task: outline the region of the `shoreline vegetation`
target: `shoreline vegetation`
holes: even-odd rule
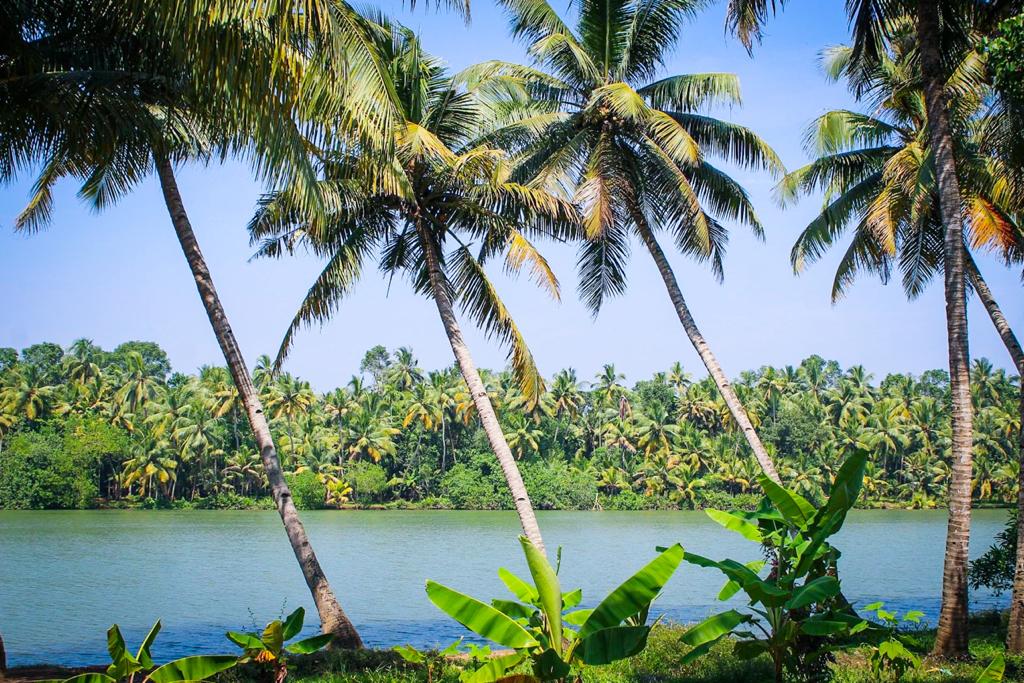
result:
[[[205,366],[192,376],[173,371],[165,352],[153,342],[127,342],[109,352],[82,338],[66,349],[51,343],[0,351],[0,509],[274,509],[269,489],[230,375],[221,367]],[[559,371],[536,402],[525,399],[510,371],[481,373],[537,510],[754,509],[760,498],[757,463],[711,380],[695,380],[679,363],[632,384],[610,364],[588,381],[571,369]],[[318,395],[307,381],[287,373],[275,374],[264,356],[252,376],[266,410],[292,496],[301,509],[512,509],[512,500],[477,420],[465,383],[454,368],[425,372],[408,347],[390,351],[379,345],[366,352],[357,374],[345,386]],[[733,384],[790,486],[813,502],[827,497],[832,473],[849,453],[860,447],[872,453],[866,469],[862,508],[932,509],[940,507],[950,481],[948,373],[936,369],[919,375],[890,374],[877,381],[861,366],[843,367],[814,355],[795,367],[765,367],[741,374]],[[975,507],[1009,507],[1016,500],[1017,379],[980,358],[972,367],[972,395],[977,416],[973,492]]]
[[[645,650],[635,657],[604,668],[586,669],[582,680],[592,683],[640,683],[654,681],[669,683],[716,683],[728,681],[759,681],[772,679],[771,662],[766,656],[743,662],[732,654],[733,643],[729,638],[719,642],[703,658],[688,663],[683,661],[690,648],[680,644],[682,637],[691,627],[668,622],[654,628]],[[288,681],[292,683],[378,683],[385,681],[400,683],[456,683],[468,656],[462,654],[445,656],[437,652],[427,653],[428,661],[422,664],[409,664],[391,649],[368,649],[353,651],[335,650],[291,659]],[[956,663],[927,657],[935,636],[934,628],[916,628],[905,632],[910,649],[922,658],[922,667],[900,679],[912,683],[918,682],[973,683],[984,668],[1003,649],[1006,613],[985,612],[972,615],[970,625],[972,636],[970,659]],[[9,668],[6,673],[5,683],[33,683],[104,671],[103,666],[57,667],[40,663]],[[868,661],[869,647],[842,653],[831,666],[832,680],[841,683],[868,683],[878,680]],[[265,680],[266,673],[257,663],[236,667],[211,679],[216,683],[248,683]],[[1006,660],[1005,681],[1019,681],[1024,667],[1022,658],[1010,656]]]

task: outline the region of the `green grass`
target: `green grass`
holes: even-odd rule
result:
[[[707,655],[690,665],[683,665],[680,660],[688,648],[679,642],[684,627],[669,625],[656,628],[645,651],[631,660],[607,667],[586,669],[582,679],[589,683],[719,683],[773,681],[771,662],[765,658],[744,662],[732,656],[731,644],[723,641]],[[330,652],[294,661],[290,668],[289,683],[428,683],[428,674],[426,667],[409,665],[389,651],[369,650],[360,652]],[[901,679],[913,683],[933,682],[956,683],[972,683],[980,672],[1002,649],[1003,628],[998,615],[981,615],[972,619],[971,629],[973,661],[961,663],[936,662],[925,658],[921,669]],[[841,654],[833,667],[832,681],[839,683],[874,683],[876,679],[867,664],[867,651],[860,650]],[[234,683],[269,682],[269,677],[259,669],[246,666],[221,676],[218,683]],[[456,683],[461,669],[457,664],[445,661],[435,661],[431,668],[429,680],[438,683]],[[912,635],[916,651],[924,657],[933,642],[934,631],[920,631]],[[1024,681],[1024,660],[1008,658],[1006,681]]]

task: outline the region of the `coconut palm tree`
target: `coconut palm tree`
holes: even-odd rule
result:
[[[888,49],[877,56],[877,67],[867,71],[855,63],[855,47],[837,48],[826,53],[825,67],[830,79],[846,78],[853,91],[870,94],[874,112],[869,115],[848,111],[829,111],[813,124],[808,137],[813,148],[822,152],[814,162],[788,175],[779,187],[783,200],[824,188],[827,192],[824,210],[801,234],[790,255],[797,272],[840,240],[850,224],[854,231],[833,282],[832,297],[837,300],[860,271],[877,272],[885,282],[895,268],[900,270],[906,295],[915,298],[946,261],[942,203],[929,117],[917,56],[917,35],[907,28],[891,36]],[[991,128],[984,122],[989,113],[980,54],[973,51],[965,53],[944,86],[951,99],[947,123],[954,132],[964,232],[959,250],[967,273],[1018,367],[1024,367],[1024,354],[967,249],[996,248],[1009,260],[1020,258],[1024,234],[1015,220],[1022,208],[1020,191],[1012,188],[1020,180],[996,158],[989,155],[975,131]],[[961,479],[972,458],[971,453],[955,459],[953,495],[970,495]],[[969,511],[961,500],[956,507],[961,517],[954,529],[953,548],[964,563],[962,526]],[[950,580],[966,589],[966,580],[956,572],[963,568],[947,557]],[[950,636],[942,648],[959,649],[960,642]],[[958,592],[947,597],[957,606],[961,598]],[[962,419],[963,410],[954,412],[954,419]],[[947,632],[950,628],[951,613],[947,612]]]
[[[290,349],[297,329],[310,322],[327,320],[358,279],[365,262],[376,254],[385,275],[406,274],[415,291],[433,300],[489,442],[499,460],[526,535],[540,549],[544,545],[526,489],[483,382],[465,342],[455,311],[457,305],[486,332],[509,344],[511,364],[524,394],[536,402],[545,388],[522,335],[486,273],[485,261],[504,255],[506,267],[516,272],[525,266],[548,291],[557,297],[558,281],[530,239],[531,235],[569,234],[574,216],[573,206],[542,189],[512,182],[510,164],[502,151],[472,142],[483,121],[483,107],[438,61],[423,52],[415,35],[403,27],[388,25],[378,38],[381,53],[392,74],[398,107],[405,119],[394,131],[396,156],[385,164],[372,163],[358,148],[341,148],[328,152],[319,160],[323,178],[319,186],[325,212],[309,213],[287,187],[266,196],[250,224],[251,238],[262,242],[257,255],[276,257],[302,246],[327,259],[327,265],[309,290],[283,340],[277,359],[279,365]]]
[[[389,125],[393,109],[363,20],[342,0],[315,0],[301,3],[165,2],[92,3],[73,0],[44,3],[14,1],[0,15],[0,62],[5,86],[0,93],[0,182],[9,182],[22,167],[42,166],[32,198],[16,225],[28,231],[42,227],[51,216],[53,184],[65,176],[82,181],[81,194],[100,208],[117,200],[155,169],[173,225],[208,316],[246,408],[279,511],[293,549],[318,608],[324,630],[336,634],[335,644],[360,647],[361,641],[336,600],[312,550],[284,480],[263,411],[186,212],[173,171],[174,162],[238,154],[249,158],[261,173],[272,178],[288,175],[300,186],[307,175],[305,150],[296,129],[321,138],[329,132],[310,116],[326,112],[342,124],[341,134],[357,128],[370,141]],[[304,98],[316,92],[315,105]]]
[[[561,18],[546,0],[500,0],[509,15],[513,34],[527,42],[536,67],[494,62],[479,66],[473,74],[476,79],[518,83],[530,102],[523,110],[515,110],[491,133],[495,139],[518,145],[521,162],[519,172],[536,183],[558,181],[572,188],[582,212],[587,238],[579,252],[580,296],[595,315],[608,298],[622,293],[626,287],[625,266],[633,234],[637,236],[656,264],[682,326],[708,370],[761,467],[772,479],[778,476],[730,382],[692,316],[657,233],[666,230],[680,252],[709,263],[720,278],[727,233],[723,220],[744,223],[760,236],[762,227],[742,186],[711,163],[712,156],[743,166],[781,172],[783,166],[772,149],[749,129],[699,113],[704,106],[716,103],[739,104],[739,81],[731,74],[672,75],[655,80],[666,55],[676,43],[683,23],[705,3],[695,0],[653,0],[639,4],[621,0],[585,0],[575,4],[575,28]]]
[[[932,0],[853,0],[846,3],[853,36],[852,68],[868,74],[885,60],[887,43],[908,27],[915,37],[927,138],[932,157],[941,236],[948,345],[953,410],[951,414],[953,467],[947,546],[944,563],[942,605],[933,653],[942,657],[965,657],[968,653],[968,618],[967,573],[970,512],[972,413],[970,397],[966,304],[967,257],[962,247],[964,230],[963,197],[957,162],[955,120],[956,103],[946,86],[976,42],[975,28],[993,25],[1005,12],[1021,9],[1015,2],[978,3],[967,0],[936,2]],[[728,0],[727,24],[749,50],[761,37],[761,27],[783,2],[772,0]],[[1024,647],[1024,596],[1022,592],[1020,643]],[[1024,560],[1022,556],[1021,581],[1024,592]]]

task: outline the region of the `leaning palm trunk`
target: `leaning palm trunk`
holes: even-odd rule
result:
[[[1010,614],[1006,643],[1007,649],[1014,654],[1024,652],[1024,526],[1018,521],[1024,519],[1024,380],[1020,387],[1020,400],[1019,405],[1021,425],[1018,435],[1018,460],[1020,467],[1018,478],[1018,495],[1017,506],[1018,532]],[[965,253],[967,271],[974,289],[977,293],[1010,355],[1020,377],[1024,379],[1024,352],[1017,338],[994,298],[990,290],[969,253]]]
[[[917,33],[928,121],[929,142],[933,151],[939,194],[940,211],[944,230],[944,271],[946,314],[952,409],[952,436],[951,445],[952,473],[949,491],[949,516],[943,574],[942,601],[933,655],[958,659],[968,655],[968,549],[971,517],[972,443],[972,409],[969,380],[969,356],[961,198],[945,91],[940,43],[939,4],[931,0],[918,0]]]
[[[676,280],[670,264],[646,221],[639,217],[636,222],[640,236],[655,262],[664,282],[683,328],[717,386],[734,420],[741,430],[764,474],[777,483],[781,483],[773,462],[760,440],[744,408],[717,360],[696,324],[690,312]]]
[[[202,301],[248,416],[276,506],[281,517],[290,543],[316,605],[324,632],[334,634],[334,644],[339,647],[356,648],[363,647],[360,637],[338,602],[311,546],[283,475],[264,411],[216,290],[210,273],[186,214],[169,159],[155,155],[157,170],[166,204],[180,243],[193,275]]]
[[[445,283],[437,250],[428,231],[418,221],[417,230],[421,239],[432,295],[462,375],[466,382],[489,443],[499,462],[513,499],[524,533],[533,545],[543,553],[545,549],[536,516],[523,480],[481,378],[462,335]]]

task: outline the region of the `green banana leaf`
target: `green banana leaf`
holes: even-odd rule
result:
[[[154,665],[150,651],[153,644],[162,627],[161,621],[158,620],[153,626],[148,633],[141,644],[137,654],[136,659],[144,669],[151,669]]]
[[[279,654],[284,643],[283,628],[283,623],[279,620],[275,620],[267,624],[261,636],[261,640],[265,648],[275,655]]]
[[[40,683],[117,683],[117,680],[107,675],[99,673],[84,673],[62,680],[44,681]]]
[[[574,651],[575,655],[586,665],[604,665],[634,656],[643,650],[646,645],[650,627],[646,626],[619,626],[598,630],[579,642]]]
[[[712,509],[706,509],[707,516],[724,527],[741,535],[749,540],[759,543],[763,542],[762,533],[758,526],[743,518],[728,512]]]
[[[727,601],[741,589],[740,583],[729,579],[720,591],[717,597],[719,601]],[[758,560],[744,564],[747,568],[756,573],[760,572],[766,563],[762,560]]]
[[[134,657],[127,652],[125,641],[119,627],[115,624],[108,629],[107,636],[107,648],[112,663],[106,670],[107,675],[118,680],[125,678],[129,675],[140,670],[142,666]]]
[[[154,683],[181,683],[187,681],[200,681],[208,678],[215,674],[233,667],[237,663],[237,659],[230,655],[206,655],[188,657],[170,662],[154,670],[146,679]]]
[[[785,606],[789,609],[798,609],[815,603],[819,603],[838,594],[840,590],[840,582],[833,576],[821,576],[795,589],[792,596]]]
[[[290,653],[300,655],[304,655],[319,651],[328,645],[332,640],[334,636],[329,634],[322,634],[301,640],[288,645],[284,649]]]
[[[816,510],[813,505],[800,495],[784,488],[763,474],[758,476],[758,480],[766,495],[787,521],[796,526],[802,528],[814,517]]]
[[[835,478],[830,495],[824,506],[820,508],[812,521],[808,526],[810,541],[798,556],[797,564],[794,571],[797,577],[806,575],[817,556],[819,550],[827,538],[839,530],[845,520],[847,512],[853,507],[861,490],[868,454],[864,451],[858,451],[846,459]]]
[[[567,613],[563,617],[563,622],[576,626],[582,626],[594,611],[593,609],[581,609]]]
[[[262,650],[264,646],[263,642],[257,637],[247,633],[228,631],[226,637],[244,650]]]
[[[579,605],[582,600],[582,589],[578,588],[562,594],[562,609],[570,609]]]
[[[300,633],[304,622],[304,617],[305,613],[304,608],[300,606],[285,619],[283,626],[283,641],[289,641]]]
[[[514,619],[524,619],[528,620],[535,613],[535,609],[514,601],[499,599],[493,599],[490,604],[503,613]]]
[[[529,569],[538,593],[540,606],[546,618],[550,646],[560,656],[562,649],[562,594],[558,577],[545,556],[531,541],[524,536],[520,536],[519,539],[525,555]]]
[[[527,582],[505,568],[499,568],[498,573],[499,577],[513,595],[522,602],[533,604],[537,602],[539,598],[536,590]]]
[[[771,583],[763,580],[749,567],[733,560],[713,561],[708,558],[691,553],[686,553],[684,559],[689,563],[708,568],[716,568],[723,572],[730,581],[736,582],[749,597],[770,607],[780,607],[791,597],[789,591],[778,587]]]
[[[687,630],[682,638],[682,642],[694,648],[716,640],[732,632],[734,628],[749,621],[752,617],[734,610],[729,610],[709,617],[699,624]]]
[[[537,641],[533,636],[514,620],[500,611],[473,598],[435,582],[427,580],[426,585],[426,592],[432,603],[454,619],[482,637],[507,647],[516,649],[537,646]]]
[[[391,649],[398,654],[404,661],[414,664],[421,664],[425,662],[426,656],[418,650],[410,645],[407,644],[395,646]]]
[[[653,560],[619,586],[600,603],[581,627],[578,636],[581,640],[599,630],[616,626],[651,603],[674,573],[684,556],[683,547],[678,543],[663,551]]]
[[[479,668],[474,670],[464,670],[460,676],[460,682],[465,683],[492,683],[502,678],[508,670],[517,666],[525,660],[525,654],[515,653],[490,659]]]
[[[1003,654],[997,654],[995,658],[983,671],[976,680],[976,683],[1001,683],[1004,677],[1005,661]]]
[[[534,672],[539,679],[543,681],[548,681],[564,679],[570,672],[571,668],[569,663],[565,662],[555,650],[548,648],[543,651],[540,655],[534,659]]]

